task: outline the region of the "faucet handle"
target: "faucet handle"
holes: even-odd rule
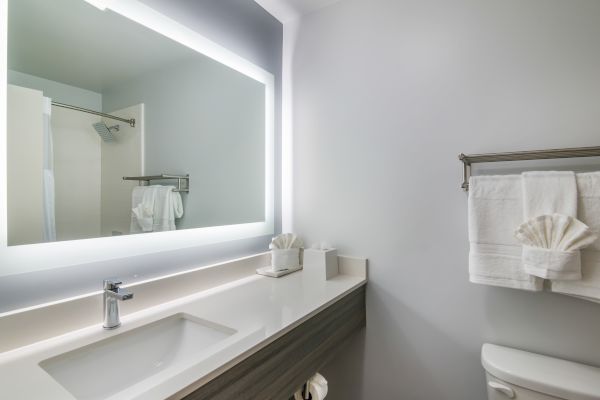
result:
[[[118,288],[122,283],[123,282],[119,280],[114,278],[111,278],[103,280],[103,286],[104,290],[109,290],[114,291],[118,289]]]

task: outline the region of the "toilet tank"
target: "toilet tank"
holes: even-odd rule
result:
[[[600,400],[600,368],[590,366],[491,344],[484,344],[482,348],[481,359],[486,372],[488,400],[505,400],[509,399],[524,400]]]

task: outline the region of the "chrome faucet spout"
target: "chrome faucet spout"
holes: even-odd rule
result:
[[[133,293],[121,288],[117,288],[115,291],[111,290],[105,290],[106,297],[107,296],[112,297],[118,300],[123,300],[121,301],[128,300],[132,298],[133,298]]]
[[[104,290],[103,301],[103,328],[108,330],[117,328],[121,325],[119,311],[119,300],[124,301],[133,298],[133,293],[119,287],[123,283],[119,281],[110,279],[106,279],[103,283]]]

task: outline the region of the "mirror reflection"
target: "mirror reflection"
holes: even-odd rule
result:
[[[7,145],[8,151],[8,245],[14,245],[256,222],[265,220],[265,88],[263,84],[113,12],[99,9],[82,0],[9,0]]]

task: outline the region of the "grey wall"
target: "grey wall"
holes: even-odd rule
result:
[[[294,158],[294,228],[310,242],[324,240],[337,245],[342,253],[366,256],[370,259],[370,278],[367,297],[367,329],[338,360],[323,371],[331,386],[329,399],[481,400],[486,398],[483,373],[479,359],[480,345],[486,341],[517,347],[600,366],[600,305],[555,294],[534,294],[513,290],[468,284],[467,197],[459,188],[462,170],[456,156],[461,152],[470,153],[598,145],[600,120],[600,2],[589,0],[392,0],[346,0],[303,18],[294,55]]]
[[[281,85],[283,25],[252,0],[143,0],[141,1],[175,20],[199,32],[210,39],[274,74],[275,78],[275,188],[276,197],[275,202],[276,231],[281,231],[281,170],[276,167],[281,165]]]
[[[101,280],[108,276],[117,276],[128,282],[136,281],[222,260],[267,250],[270,240],[268,236],[182,250],[83,265],[77,265],[56,270],[3,277],[0,281],[0,312],[100,289]],[[148,5],[189,27],[274,74],[276,83],[276,142],[276,166],[280,164],[281,110],[281,83],[282,25],[252,0],[142,0]],[[280,231],[280,174],[276,171],[276,231]]]
[[[256,3],[252,0],[140,0],[144,3],[177,21],[199,32],[210,39],[243,57],[273,74],[275,78],[275,188],[275,205],[276,231],[281,232],[281,172],[279,167],[281,163],[281,115],[282,105],[281,89],[283,28],[282,24]],[[261,244],[270,242],[270,238],[263,238]]]
[[[177,229],[184,229],[265,221],[265,86],[259,82],[206,57],[199,55],[184,63],[179,62],[139,76],[132,80],[112,86],[103,92],[103,111],[110,112],[135,104],[144,103],[144,131],[145,175],[172,174],[189,174],[191,191],[181,195],[185,209],[183,217],[177,220]]]

